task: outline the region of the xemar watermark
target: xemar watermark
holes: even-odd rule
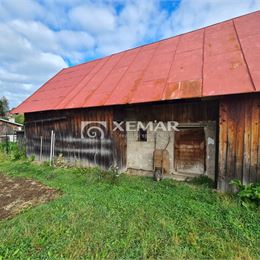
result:
[[[160,131],[179,131],[178,127],[179,123],[176,121],[169,121],[165,122],[161,121],[150,121],[145,123],[140,121],[113,121],[112,124],[112,131],[129,132],[135,132],[140,130],[141,129],[145,131],[155,132]],[[81,124],[81,138],[92,138],[90,139],[98,138],[103,139],[108,128],[108,123],[105,121],[82,121]]]

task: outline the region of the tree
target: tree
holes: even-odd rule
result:
[[[6,97],[2,96],[4,97],[0,98],[0,116],[4,117],[9,110],[9,103]]]
[[[13,115],[13,118],[15,118],[15,122],[17,123],[24,124],[24,114],[16,114],[18,115]]]

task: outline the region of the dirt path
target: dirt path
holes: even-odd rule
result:
[[[44,185],[39,182],[32,180],[20,178],[15,178],[6,176],[0,173],[0,220],[11,217],[17,214],[24,209],[30,207],[49,201],[55,198],[59,195],[58,191],[48,187]]]

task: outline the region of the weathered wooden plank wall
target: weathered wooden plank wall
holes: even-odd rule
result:
[[[40,151],[40,139],[43,138],[43,159],[47,160],[50,154],[51,132],[53,130],[55,134],[55,157],[61,153],[62,153],[65,158],[70,160],[73,163],[78,163],[84,166],[89,166],[98,165],[104,168],[108,168],[116,165],[121,168],[124,167],[125,150],[124,145],[124,139],[119,136],[117,140],[112,138],[112,131],[113,109],[93,109],[89,110],[83,109],[79,109],[75,110],[71,110],[53,111],[25,114],[25,130],[27,142],[27,155],[36,155],[39,159]],[[103,139],[99,139],[81,138],[81,123],[85,121],[105,121],[107,124],[107,128],[104,128],[105,138]],[[114,156],[116,152],[118,156]]]
[[[243,183],[247,183],[260,181],[260,94],[250,95],[251,94],[245,95],[227,97],[220,99],[220,109],[219,132],[219,165],[218,188],[224,191],[233,190],[229,183],[232,179],[240,179]]]
[[[112,121],[155,121],[177,121],[181,123],[212,121],[218,120],[218,102],[213,100],[204,101],[198,100],[191,100],[189,101],[179,101],[172,103],[157,103],[99,108],[66,110],[31,113],[25,115],[25,130],[27,142],[27,155],[36,155],[39,159],[40,149],[40,138],[43,137],[43,159],[47,160],[50,153],[51,131],[53,130],[56,136],[55,151],[56,156],[60,153],[73,162],[78,162],[82,165],[88,166],[98,165],[104,168],[107,168],[112,165],[124,169],[126,165],[126,154],[127,150],[126,143],[126,133],[118,131],[112,132]],[[90,140],[85,138],[81,138],[81,121],[103,121],[107,122],[106,138],[103,140]]]
[[[160,121],[176,121],[180,123],[194,123],[201,122],[214,121],[218,120],[218,100],[209,100],[205,101],[197,100],[185,100],[187,101],[179,100],[180,101],[175,100],[175,101],[171,103],[167,103],[157,104],[159,103],[145,104],[133,105],[127,108],[127,112],[128,111],[127,115],[129,120],[151,121],[155,120]]]

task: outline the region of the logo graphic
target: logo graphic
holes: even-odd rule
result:
[[[150,121],[145,123],[138,121],[120,121],[122,122],[113,121],[112,130],[113,132],[117,131],[124,132],[136,132],[140,130],[141,129],[145,131],[154,132],[160,131],[164,132],[179,131],[178,127],[179,123],[175,121],[169,121],[165,122],[159,121],[160,122],[154,121]],[[104,139],[107,132],[107,122],[105,121],[82,121],[81,124],[81,138],[94,139]]]
[[[104,139],[107,127],[107,125],[106,121],[82,121],[81,124],[81,138],[100,139]]]

